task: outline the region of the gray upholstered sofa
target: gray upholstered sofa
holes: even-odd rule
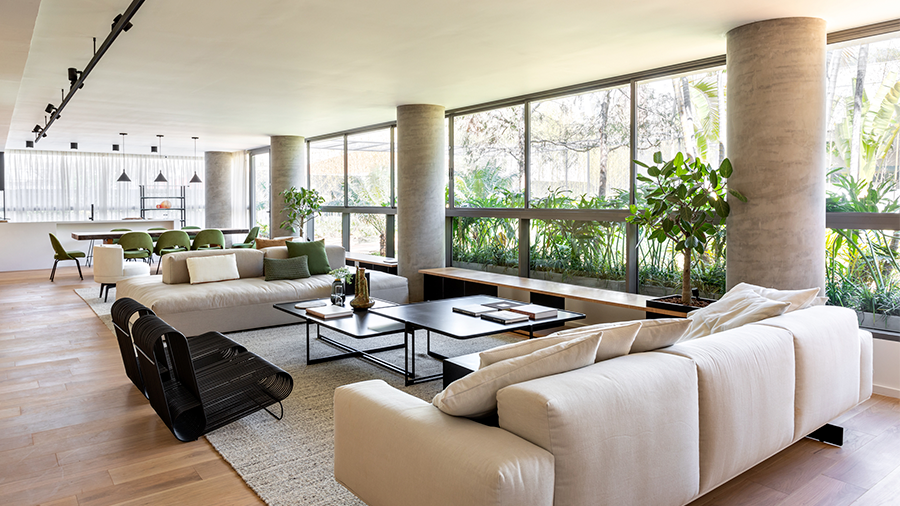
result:
[[[326,274],[314,275],[305,279],[265,281],[263,267],[265,258],[287,258],[287,248],[283,246],[261,249],[237,249],[181,252],[164,256],[162,260],[162,275],[131,278],[117,283],[116,298],[129,297],[148,307],[168,323],[186,335],[193,335],[209,331],[227,332],[301,322],[298,318],[273,308],[276,303],[329,297],[333,278]],[[187,269],[187,257],[236,254],[240,279],[191,285]],[[400,303],[408,303],[408,286],[406,278],[377,271],[369,271],[371,280],[370,296]],[[334,267],[345,265],[345,251],[341,246],[325,245],[330,266]]]
[[[375,380],[339,387],[335,394],[335,478],[371,506],[440,505],[548,505],[563,506],[600,505],[681,506],[701,496],[781,450],[868,398],[872,391],[872,334],[858,329],[856,315],[849,309],[818,305],[658,350],[621,356],[572,371],[508,386],[497,393],[499,428],[482,425],[468,419],[449,416],[428,403]]]

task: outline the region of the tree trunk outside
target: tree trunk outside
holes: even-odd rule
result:
[[[857,72],[852,115],[852,129],[850,143],[850,171],[852,176],[857,178],[861,177],[860,170],[860,161],[861,157],[860,144],[862,97],[864,92],[865,77],[867,68],[868,44],[863,44],[859,49],[857,60]]]
[[[683,253],[684,257],[684,262],[682,274],[682,304],[689,305],[692,299],[691,286],[691,274],[690,270],[691,264],[691,248],[685,248]]]

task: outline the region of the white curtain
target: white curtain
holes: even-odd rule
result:
[[[145,195],[153,198],[145,200],[144,207],[152,208],[144,214],[149,219],[173,219],[180,227],[181,212],[155,208],[164,200],[169,200],[172,207],[177,207],[178,201],[167,198],[181,196],[181,187],[185,186],[186,225],[204,226],[205,194],[203,184],[188,184],[195,171],[202,180],[205,174],[203,158],[197,157],[69,152],[22,150],[6,151],[6,178],[7,214],[10,219],[19,222],[52,221],[85,221],[91,217],[91,206],[94,206],[93,220],[115,220],[141,216],[140,185],[144,186]],[[131,181],[127,183],[116,182],[124,169]],[[168,183],[153,182],[161,170]]]
[[[232,223],[234,227],[241,227],[250,228],[250,188],[249,184],[250,174],[250,155],[248,151],[239,151],[233,153],[232,170]]]

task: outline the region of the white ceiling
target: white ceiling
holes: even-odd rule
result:
[[[166,154],[192,154],[191,136],[200,136],[199,151],[250,149],[268,144],[269,135],[316,135],[394,120],[398,104],[431,103],[454,108],[722,54],[727,30],[753,21],[790,16],[811,16],[827,20],[829,32],[900,18],[899,0],[870,0],[862,4],[841,0],[686,0],[555,0],[383,0],[379,1],[291,0],[221,0],[211,1],[149,0],[137,11],[131,31],[122,33],[36,149],[69,150],[69,142],[79,142],[81,151],[109,152],[121,132],[128,132],[128,153],[148,153],[158,134],[164,134],[163,149]],[[60,89],[68,90],[67,67],[83,68],[92,56],[92,36],[104,40],[115,15],[125,10],[130,0],[0,0],[0,136],[9,150],[23,148],[35,123],[43,124],[46,103],[60,104]]]

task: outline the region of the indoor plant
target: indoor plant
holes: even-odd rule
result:
[[[635,163],[647,169],[647,175],[638,174],[637,179],[643,184],[641,189],[645,200],[644,206],[631,205],[627,222],[652,229],[647,239],[662,242],[670,239],[674,244],[674,251],[683,253],[681,304],[692,305],[691,280],[691,256],[694,251],[699,256],[705,253],[709,237],[724,225],[731,210],[725,195],[730,194],[744,203],[747,199],[737,190],[726,188],[727,178],[731,176],[734,168],[726,157],[716,169],[696,158],[678,152],[671,161],[664,162],[660,151],[653,154],[654,165],[647,165],[635,159]]]
[[[286,220],[281,223],[281,228],[296,232],[304,233],[304,228],[308,219],[320,214],[320,207],[325,201],[315,189],[303,188],[298,189],[292,186],[280,193],[284,199],[285,206],[282,213],[286,215]]]

